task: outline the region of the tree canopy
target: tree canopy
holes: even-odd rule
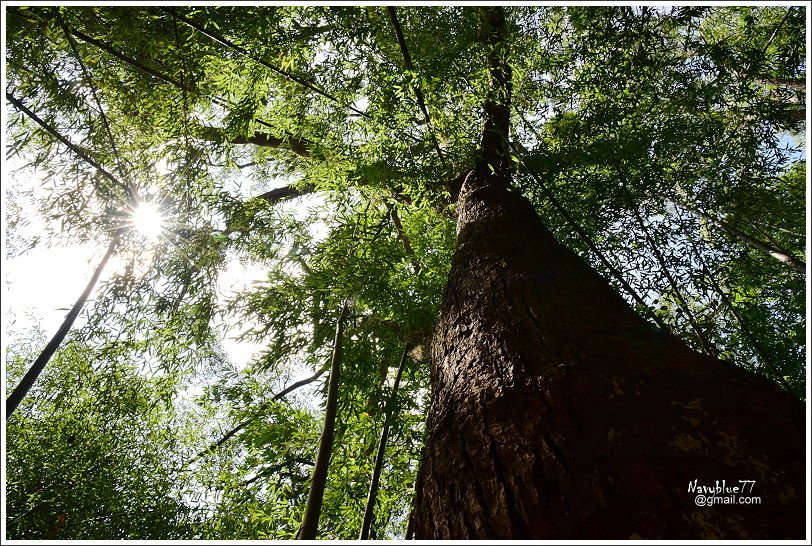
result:
[[[457,193],[477,157],[485,102],[492,93],[484,44],[475,7],[180,6],[174,7],[6,7],[6,153],[43,186],[36,204],[48,224],[39,241],[20,241],[15,232],[27,188],[7,189],[7,260],[33,246],[92,241],[106,248],[113,237],[122,267],[97,288],[83,326],[72,331],[6,428],[8,538],[293,538],[298,531],[317,454],[336,325],[348,303],[335,432],[318,538],[358,537],[381,428],[390,425],[370,538],[405,537],[421,449],[429,391],[428,348],[454,250]],[[671,7],[512,6],[506,9],[512,92],[510,151],[516,184],[560,242],[584,257],[643,317],[696,349],[770,378],[799,398],[805,397],[806,162],[803,154],[806,112],[805,10],[801,6]],[[8,392],[45,344],[42,331],[13,342],[5,356]],[[249,362],[234,362],[224,350],[218,327],[227,322],[264,348]],[[263,268],[266,279],[234,294],[218,280],[235,261]],[[160,238],[149,240],[133,226],[132,213],[143,202],[155,202],[164,220]],[[389,402],[403,351],[407,356],[395,398]]]

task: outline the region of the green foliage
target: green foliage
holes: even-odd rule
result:
[[[15,414],[7,423],[6,501],[8,537],[16,539],[145,539],[189,537],[194,531],[195,515],[181,498],[184,478],[176,472],[181,439],[177,433],[172,410],[156,403],[162,396],[164,377],[147,378],[127,361],[110,362],[102,369],[95,365],[92,350],[75,342],[63,348]],[[29,362],[30,352],[18,353],[13,347],[7,356],[8,379],[15,379]]]

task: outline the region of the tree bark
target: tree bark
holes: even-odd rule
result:
[[[587,264],[554,240],[526,199],[508,189],[504,179],[479,172],[469,178],[462,191],[457,247],[432,348],[433,399],[415,518],[415,537],[421,539],[684,538],[802,538],[804,534],[804,410],[799,401],[761,377],[691,350],[674,337],[650,328]],[[753,494],[761,497],[762,505],[696,507],[687,485],[695,479],[712,485],[715,480],[757,480]]]
[[[460,194],[456,249],[432,345],[432,406],[427,427],[426,450],[417,484],[413,526],[416,539],[745,539],[804,538],[805,529],[805,483],[804,408],[799,401],[765,379],[686,347],[681,341],[648,325],[597,273],[572,252],[557,243],[527,200],[510,188],[510,173],[481,165],[467,176]],[[698,506],[688,483],[740,485],[738,480],[756,480],[751,495],[760,497],[760,505]],[[482,156],[494,158],[489,164],[504,165],[492,147],[486,131]]]
[[[329,465],[331,456],[338,402],[338,391],[340,379],[344,324],[349,308],[349,302],[345,300],[337,323],[333,349],[324,425],[320,439],[319,448],[301,526],[297,538],[301,540],[314,540],[316,537]]]

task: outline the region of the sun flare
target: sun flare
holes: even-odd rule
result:
[[[162,231],[162,225],[164,220],[158,208],[153,203],[141,202],[134,211],[132,217],[133,225],[137,232],[148,239],[153,240],[157,239],[160,235]]]

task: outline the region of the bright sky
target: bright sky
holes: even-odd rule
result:
[[[27,220],[14,231],[11,238],[4,237],[4,242],[13,248],[3,253],[3,284],[2,301],[3,335],[6,346],[25,337],[38,324],[48,338],[59,328],[68,310],[74,303],[86,285],[106,250],[107,240],[83,244],[64,241],[52,243],[56,246],[46,247],[43,243],[21,252],[35,237],[44,236],[45,222],[37,212],[32,199],[48,190],[39,186],[39,177],[33,171],[12,172],[21,163],[13,159],[4,166],[3,186],[7,192],[22,188],[33,191],[30,198],[19,198],[20,215]],[[230,256],[226,270],[219,275],[217,291],[219,302],[265,277],[265,269],[259,266],[242,264],[236,257]],[[235,340],[236,336],[250,326],[242,325],[238,328],[230,321],[222,321],[214,326],[221,335],[224,348],[234,364],[241,368],[248,363],[252,355],[263,347],[256,344]],[[135,227],[145,230],[148,239],[155,235],[154,227],[160,220],[155,210],[144,206],[134,217]],[[123,260],[114,256],[104,270],[97,286],[123,267]],[[85,312],[91,312],[94,299],[93,293],[85,307]],[[74,328],[80,327],[84,322],[84,312],[74,324]]]

